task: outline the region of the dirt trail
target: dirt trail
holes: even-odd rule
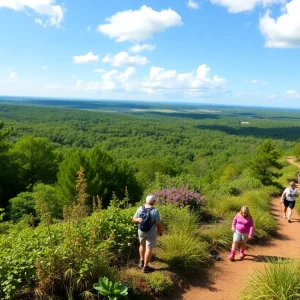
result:
[[[217,262],[207,278],[197,278],[191,283],[192,287],[188,291],[182,295],[181,299],[190,300],[229,300],[237,300],[240,293],[245,283],[245,278],[255,270],[262,268],[266,259],[273,257],[274,259],[283,258],[296,258],[300,256],[300,215],[294,210],[292,217],[292,223],[288,223],[286,219],[283,218],[282,207],[280,204],[280,198],[273,198],[271,201],[271,212],[277,220],[279,231],[278,237],[271,239],[267,245],[257,246],[253,246],[245,251],[246,255],[243,261],[238,259],[234,262],[229,261],[227,252],[221,255],[223,261]],[[288,158],[288,161],[295,164],[300,170],[300,164],[294,163],[293,158]]]

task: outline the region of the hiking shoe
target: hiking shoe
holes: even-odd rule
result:
[[[287,218],[285,214],[283,217],[285,220]]]
[[[288,222],[291,223],[292,223],[291,219],[288,219]]]
[[[155,269],[155,268],[149,266],[145,266],[143,269],[143,272],[146,273],[150,273],[156,270]]]
[[[145,267],[144,266],[144,261],[142,260],[140,260],[138,266],[141,268]]]
[[[242,259],[245,257],[244,250],[240,250],[239,256],[241,260]]]

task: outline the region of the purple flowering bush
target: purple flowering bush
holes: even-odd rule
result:
[[[162,189],[153,193],[153,195],[157,197],[156,205],[163,205],[172,204],[179,207],[189,206],[194,207],[203,206],[204,204],[204,197],[202,196],[198,193],[190,189],[188,185],[186,186],[183,185],[181,188],[174,187],[172,188],[168,188]]]

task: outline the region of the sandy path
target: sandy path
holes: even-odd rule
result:
[[[294,209],[292,219],[292,223],[288,223],[282,216],[282,208],[280,204],[280,198],[273,198],[271,201],[271,212],[277,220],[279,231],[278,237],[272,239],[267,245],[259,246],[253,246],[245,251],[246,255],[243,261],[237,259],[234,263],[228,260],[228,252],[221,255],[223,261],[217,262],[207,278],[196,278],[191,284],[190,289],[179,298],[189,300],[210,300],[237,300],[240,293],[243,288],[245,278],[255,270],[263,267],[265,260],[271,257],[276,259],[281,257],[288,258],[295,258],[300,256],[300,217]],[[289,162],[294,163],[293,158],[288,158]],[[300,165],[296,164],[298,167],[300,170]]]

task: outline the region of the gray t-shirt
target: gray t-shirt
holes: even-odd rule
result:
[[[149,237],[153,237],[156,236],[157,232],[156,226],[155,223],[161,221],[159,211],[155,208],[151,210],[151,222],[154,223],[154,224],[150,230],[149,232],[146,232],[147,236]],[[134,216],[134,218],[139,218],[142,211],[142,206],[138,208]],[[144,232],[143,232],[140,230],[138,230],[139,234],[139,235],[144,234],[146,233]],[[144,207],[148,208],[151,206],[146,206]]]

